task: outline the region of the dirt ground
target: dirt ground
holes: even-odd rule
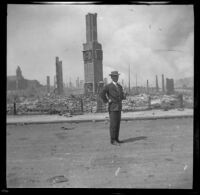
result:
[[[6,172],[7,176],[7,188],[94,188],[169,188],[192,189],[193,159],[193,118],[184,118],[182,119],[167,119],[136,121],[121,121],[120,138],[124,143],[119,146],[114,146],[109,143],[109,122],[73,123],[21,125],[7,125],[7,168]]]

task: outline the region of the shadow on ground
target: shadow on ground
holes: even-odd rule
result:
[[[138,137],[129,138],[121,141],[123,142],[121,143],[126,143],[133,142],[141,140],[145,140],[148,138],[145,136],[140,136]]]

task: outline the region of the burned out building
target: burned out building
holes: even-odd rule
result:
[[[47,93],[50,93],[50,76],[47,76]]]
[[[62,61],[59,61],[59,57],[56,57],[56,83],[57,89],[56,87],[57,91],[56,91],[59,95],[63,94],[64,90],[63,92],[63,78],[62,65]]]
[[[84,82],[85,93],[97,93],[98,87],[98,83],[102,81],[103,81],[103,64],[102,66],[103,54],[102,47],[100,43],[98,43],[97,34],[97,16],[96,12],[95,14],[88,13],[86,16],[86,43],[83,44],[83,50],[84,70],[84,76],[85,84]]]
[[[20,90],[20,91],[29,89],[30,88],[38,88],[42,86],[37,80],[31,80],[24,78],[23,73],[22,75],[22,71],[19,65],[16,70],[16,74],[17,75],[7,76],[7,91],[13,91]]]
[[[156,74],[156,92],[160,92],[159,91],[158,78]]]
[[[7,90],[22,90],[27,88],[28,87],[28,83],[26,79],[23,77],[22,72],[20,67],[18,66],[16,70],[16,75],[10,76],[7,77]]]
[[[147,95],[149,92],[149,83],[147,79]]]
[[[166,86],[167,94],[173,94],[174,92],[174,79],[172,79],[166,78]]]
[[[164,76],[162,73],[162,91],[164,94],[165,90],[164,77]]]

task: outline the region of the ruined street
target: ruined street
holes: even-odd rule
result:
[[[109,143],[109,121],[101,122],[69,123],[45,124],[29,124],[7,125],[7,168],[6,172],[7,176],[7,187],[10,188],[171,188],[192,189],[193,167],[193,117],[188,118],[182,118],[150,120],[121,121],[120,139],[125,142],[118,146],[114,146]]]

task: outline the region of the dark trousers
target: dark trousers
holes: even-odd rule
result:
[[[109,111],[110,123],[110,137],[111,141],[115,141],[118,140],[119,134],[120,125],[121,117],[121,111]]]

